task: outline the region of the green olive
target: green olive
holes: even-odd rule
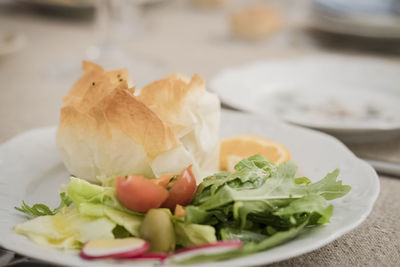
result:
[[[169,209],[150,209],[146,214],[140,228],[140,237],[146,240],[150,243],[150,252],[155,253],[169,252],[174,251],[175,247],[175,234],[173,224],[171,220],[171,213]]]

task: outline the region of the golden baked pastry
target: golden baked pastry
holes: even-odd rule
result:
[[[195,74],[192,79],[176,74],[152,83],[144,88],[138,96],[134,96],[135,88],[128,88],[128,74],[126,69],[114,71],[105,71],[98,65],[88,62],[83,62],[84,74],[74,85],[64,99],[57,134],[57,145],[66,166],[71,174],[90,181],[96,181],[96,176],[111,176],[135,174],[142,174],[148,177],[158,176],[167,173],[177,173],[192,163],[197,180],[203,177],[206,173],[217,170],[219,145],[218,139],[220,106],[217,96],[206,91],[204,80]]]

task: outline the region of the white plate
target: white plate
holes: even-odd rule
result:
[[[325,174],[336,168],[341,168],[340,178],[344,184],[352,185],[352,190],[343,198],[333,201],[334,207],[334,213],[329,224],[314,229],[290,242],[264,252],[224,262],[208,263],[202,266],[236,266],[265,264],[290,258],[316,249],[332,241],[353,229],[365,219],[371,210],[379,192],[379,183],[378,178],[373,168],[353,155],[345,146],[334,138],[324,134],[310,130],[288,125],[269,119],[229,112],[224,112],[222,118],[222,136],[229,136],[242,133],[250,133],[264,136],[283,143],[288,147],[292,154],[292,158],[299,164],[299,173],[315,180],[323,178]],[[114,262],[98,261],[86,261],[79,258],[76,253],[59,251],[42,247],[33,243],[23,236],[16,234],[12,231],[13,225],[25,221],[25,217],[15,211],[13,207],[19,205],[23,199],[30,204],[40,202],[53,206],[58,205],[58,189],[60,184],[68,182],[68,174],[59,157],[55,145],[55,128],[41,128],[24,133],[12,139],[0,146],[0,245],[8,249],[30,257],[56,264],[61,264],[71,266],[111,266]],[[132,265],[132,261],[125,264]]]
[[[19,3],[26,5],[40,11],[44,11],[54,15],[79,16],[87,16],[93,14],[96,5],[96,1],[92,0],[33,0],[18,0]]]
[[[221,98],[222,102],[239,109],[258,113],[275,115],[293,123],[325,131],[335,135],[346,142],[367,142],[387,139],[400,134],[400,91],[400,62],[395,62],[374,58],[367,58],[346,56],[318,55],[319,56],[301,57],[261,62],[246,65],[236,68],[227,69],[221,72],[211,80],[210,86]]]
[[[362,37],[391,39],[400,38],[400,6],[396,1],[388,0],[355,0],[351,1],[345,0],[312,0],[311,27],[324,31],[335,33],[353,35]]]

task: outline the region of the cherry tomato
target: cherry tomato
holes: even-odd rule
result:
[[[116,182],[116,188],[117,196],[120,202],[126,207],[131,210],[139,212],[146,212],[153,208],[158,208],[167,198],[169,194],[167,190],[163,187],[140,175],[131,175],[126,178],[122,176],[117,177]]]
[[[192,166],[189,166],[181,171],[181,172],[175,181],[170,182],[166,188],[170,187],[169,192],[169,196],[161,206],[169,209],[174,210],[177,204],[184,206],[189,205],[194,196],[197,188],[196,181],[191,169]]]
[[[163,175],[162,175],[156,179],[151,179],[151,181],[165,188],[167,187],[171,180],[174,176],[175,175],[169,174],[165,174]]]

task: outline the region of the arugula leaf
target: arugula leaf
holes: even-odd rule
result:
[[[244,230],[235,228],[225,227],[227,228],[222,228],[220,231],[221,239],[224,240],[239,240],[245,243],[255,242],[257,243],[262,241],[267,238],[267,235],[257,232],[248,230]]]
[[[274,173],[260,186],[252,189],[238,190],[226,184],[222,185],[218,190],[203,197],[201,203],[193,203],[203,210],[211,210],[223,205],[234,202],[251,202],[255,205],[263,205],[263,211],[273,210],[287,205],[294,200],[304,197],[310,194],[320,195],[328,200],[340,197],[348,193],[351,187],[347,185],[342,185],[342,181],[336,181],[339,170],[334,171],[318,182],[307,185],[302,185],[296,184],[294,177],[297,170],[297,166],[293,161],[288,161],[278,167]],[[250,207],[248,210],[252,210]]]
[[[244,247],[238,251],[228,252],[216,255],[206,255],[198,256],[178,263],[194,263],[211,260],[223,260],[264,250],[293,238],[306,226],[312,226],[328,223],[333,212],[333,206],[328,204],[327,200],[338,198],[348,193],[351,187],[347,185],[342,185],[342,181],[337,179],[340,170],[335,170],[316,183],[312,183],[307,177],[294,178],[298,167],[293,161],[288,161],[277,167],[259,155],[255,155],[238,163],[233,173],[221,173],[208,177],[201,183],[191,206],[185,207],[186,215],[185,222],[207,224],[214,226],[220,238],[224,240],[238,239],[245,243]]]
[[[186,223],[204,224],[206,223],[211,224],[213,224],[209,222],[212,220],[212,216],[213,214],[202,209],[196,206],[190,205],[185,208],[186,215],[185,220]]]
[[[17,210],[31,216],[35,217],[39,216],[54,215],[59,212],[62,208],[70,206],[72,202],[70,198],[67,196],[65,192],[61,192],[63,193],[60,193],[60,197],[61,201],[58,207],[53,210],[50,209],[47,205],[39,203],[35,204],[31,207],[28,205],[23,201],[21,207],[13,207]]]
[[[319,217],[316,221],[310,221],[310,223],[315,224],[322,224],[328,222],[332,215],[333,209],[333,205],[328,205],[326,199],[319,195],[308,195],[304,197],[296,200],[295,200],[285,207],[279,209],[273,213],[274,215],[286,218],[292,217],[291,221],[296,220],[296,215],[301,215],[305,213],[313,214]]]
[[[185,223],[200,224],[216,225],[220,222],[226,222],[230,220],[229,214],[233,213],[232,212],[232,205],[221,206],[216,209],[210,211],[206,211],[196,206],[191,205],[186,207],[185,206],[186,215],[185,219]]]
[[[233,201],[253,201],[251,202],[260,201],[265,201],[265,207],[270,207],[271,210],[282,205],[286,205],[295,198],[303,197],[308,192],[304,186],[296,185],[294,181],[294,176],[298,167],[293,161],[288,161],[276,168],[274,172],[268,174],[263,184],[256,188],[236,190],[236,188],[232,188],[229,184],[225,184],[219,188],[219,190],[211,193],[208,197],[204,197],[202,203],[193,203],[206,211],[229,203]],[[263,174],[257,166],[253,163],[253,169],[247,168],[245,173],[241,174],[247,176],[245,177]],[[236,171],[234,174],[239,175]]]
[[[229,185],[229,187],[238,190],[252,189],[260,187],[270,175],[276,171],[276,165],[272,163],[267,159],[259,155],[254,155],[239,162],[235,167],[235,172],[231,173],[223,172],[205,178],[198,188],[197,193],[193,201],[194,204],[199,204],[203,202],[205,197],[215,194],[217,190],[218,190],[225,185]]]
[[[269,237],[258,243],[253,242],[246,244],[241,248],[236,250],[213,254],[208,254],[199,255],[180,261],[176,261],[172,260],[173,263],[178,264],[193,264],[202,262],[217,261],[221,261],[231,259],[258,252],[263,251],[281,244],[290,240],[294,238],[299,235],[306,225],[308,221],[299,226],[291,228],[290,230],[278,232],[270,237]]]
[[[321,180],[317,182],[308,185],[308,192],[310,193],[314,193],[318,194],[322,196],[327,200],[332,200],[338,198],[339,198],[345,195],[351,190],[351,186],[347,185],[342,185],[342,181],[340,180],[336,180],[339,174],[339,169],[335,169],[333,172],[329,173]]]

